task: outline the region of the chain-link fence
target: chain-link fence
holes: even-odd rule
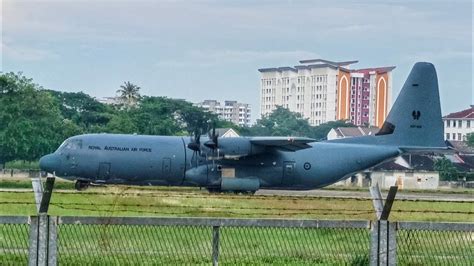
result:
[[[350,221],[254,219],[168,218],[143,218],[65,217],[49,217],[47,223],[50,230],[48,239],[49,253],[58,257],[53,260],[60,264],[86,265],[119,264],[171,265],[182,264],[212,264],[216,262],[223,264],[278,264],[307,265],[311,264],[352,265],[366,265],[373,261],[371,248],[377,247],[372,242],[381,236],[374,237],[372,230],[375,224],[370,221]],[[396,261],[401,265],[471,265],[474,260],[474,241],[473,224],[441,223],[415,223],[399,222],[391,224],[396,228],[396,243],[388,249],[396,250]],[[29,244],[35,242],[35,236],[32,232],[38,222],[37,217],[0,217],[0,265],[9,264],[25,264],[34,253]]]
[[[147,220],[146,224],[136,225],[142,221],[132,218],[122,219],[60,218],[58,228],[58,263],[63,264],[127,264],[131,263],[158,264],[211,264],[214,259],[225,264],[313,264],[317,263],[348,264],[368,262],[370,223],[366,221],[343,222],[339,221],[325,221],[324,224],[319,221],[259,220],[219,219],[168,219],[154,218]]]
[[[28,260],[29,237],[29,233],[30,229],[28,217],[18,217],[0,216],[0,265],[22,265],[27,264]]]
[[[400,265],[474,265],[474,239],[473,224],[439,223],[425,223],[417,222],[407,223],[399,222],[396,238],[397,246],[397,260]]]

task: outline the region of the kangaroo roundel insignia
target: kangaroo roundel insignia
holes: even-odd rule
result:
[[[413,120],[419,120],[421,115],[421,112],[418,110],[413,110],[412,113]]]
[[[307,170],[311,169],[311,164],[309,162],[305,162],[304,165],[304,169]]]

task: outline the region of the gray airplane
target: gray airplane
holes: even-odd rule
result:
[[[299,137],[252,137],[218,138],[214,132],[205,137],[197,134],[193,137],[128,135],[114,134],[91,134],[75,136],[68,139],[53,153],[40,158],[40,166],[42,170],[70,180],[76,180],[76,189],[86,189],[91,184],[121,184],[175,186],[191,186],[207,188],[211,192],[227,191],[252,193],[261,188],[272,189],[304,190],[324,187],[405,153],[434,151],[446,149],[443,134],[437,76],[434,66],[430,63],[421,62],[415,64],[380,131],[375,135],[317,142],[312,139]]]

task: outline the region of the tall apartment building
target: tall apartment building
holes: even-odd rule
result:
[[[263,68],[258,70],[261,74],[261,115],[264,116],[272,112],[278,106],[282,106],[294,112],[298,112],[308,119],[310,124],[314,126],[334,120],[349,120],[356,125],[368,125],[381,127],[388,113],[391,101],[392,77],[391,71],[396,67],[383,67],[360,69],[350,69],[349,66],[359,61],[334,62],[322,59],[312,59],[310,60],[301,60],[299,65],[292,67]]]
[[[474,105],[471,105],[470,108],[457,112],[449,114],[443,117],[444,128],[445,136],[445,140],[465,141],[468,134],[474,133]]]
[[[216,100],[205,100],[195,105],[198,106],[208,111],[216,114],[222,119],[224,119],[233,123],[240,126],[250,126],[251,120],[251,108],[249,104],[240,103],[236,101],[230,101],[228,100],[224,101],[224,104]]]

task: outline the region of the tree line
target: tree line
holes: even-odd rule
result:
[[[204,133],[208,130],[209,122],[214,120],[216,127],[229,127],[235,129],[243,136],[304,136],[319,139],[324,139],[331,128],[345,126],[354,126],[343,121],[335,121],[316,127],[310,126],[307,120],[297,113],[292,112],[285,108],[279,107],[269,115],[260,119],[252,127],[240,127],[222,119],[213,114],[184,100],[173,99],[165,97],[145,96],[140,95],[140,87],[128,81],[121,85],[118,91],[119,97],[118,103],[112,105],[101,103],[86,93],[80,92],[66,92],[46,89],[19,73],[0,73],[0,165],[13,160],[35,161],[45,154],[53,152],[65,139],[75,135],[89,133],[112,133],[158,135],[169,135],[186,136],[197,130]]]

